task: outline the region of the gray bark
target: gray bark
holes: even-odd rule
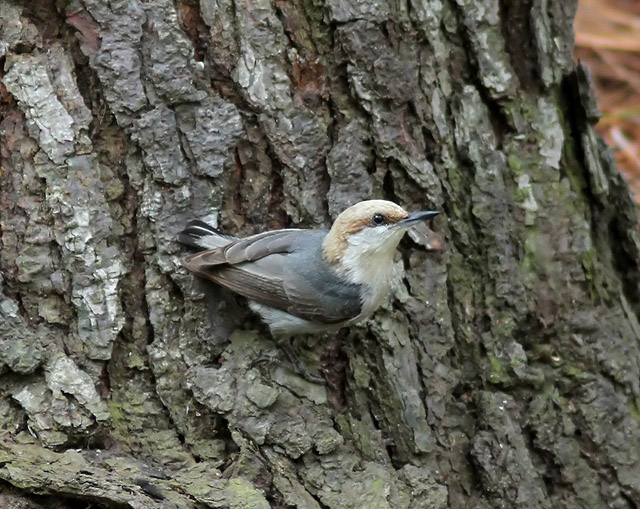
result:
[[[586,69],[572,61],[574,2],[467,0],[196,1],[89,0],[16,2],[0,0],[0,242],[0,506],[44,508],[56,499],[63,508],[85,499],[96,507],[507,508],[628,508],[640,505],[640,291],[640,243],[635,206],[606,146],[592,128],[598,114]],[[347,204],[382,196],[413,210],[429,207],[445,212],[433,225],[439,237],[414,236],[401,245],[391,298],[370,320],[345,332],[298,344],[305,362],[326,373],[327,387],[311,384],[281,367],[253,363],[278,349],[242,300],[194,278],[178,265],[184,250],[174,239],[189,218],[206,218],[236,236],[284,226],[326,227]]]

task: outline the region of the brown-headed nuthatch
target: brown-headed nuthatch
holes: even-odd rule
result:
[[[264,232],[245,238],[227,236],[202,221],[192,221],[179,236],[179,241],[201,251],[186,257],[182,263],[190,271],[248,298],[250,307],[262,317],[274,335],[279,336],[326,332],[355,323],[369,316],[377,309],[388,292],[392,273],[394,251],[408,228],[439,215],[437,211],[408,212],[393,202],[381,200],[369,200],[360,202],[346,209],[337,217],[330,230],[298,229],[286,229]]]

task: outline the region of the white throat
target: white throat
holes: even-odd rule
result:
[[[393,259],[396,248],[406,230],[400,228],[392,230],[385,228],[367,228],[347,238],[347,246],[341,259],[341,267],[350,282],[363,285],[368,290],[363,299],[363,315],[368,315],[378,307],[388,292],[393,269]]]

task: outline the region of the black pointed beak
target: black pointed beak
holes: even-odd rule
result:
[[[405,218],[399,221],[396,225],[403,228],[407,228],[421,222],[427,221],[432,219],[441,213],[438,211],[420,211],[411,213]]]

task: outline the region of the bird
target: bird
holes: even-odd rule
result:
[[[286,229],[272,230],[241,238],[228,235],[200,220],[192,220],[178,236],[178,241],[197,250],[182,259],[182,265],[189,271],[247,298],[251,309],[266,323],[274,337],[291,337],[302,334],[319,334],[333,331],[359,322],[370,316],[380,306],[390,289],[394,253],[401,239],[409,228],[419,223],[428,221],[439,215],[439,211],[429,210],[410,213],[392,201],[373,199],[359,202],[347,208],[338,215],[330,229]]]

